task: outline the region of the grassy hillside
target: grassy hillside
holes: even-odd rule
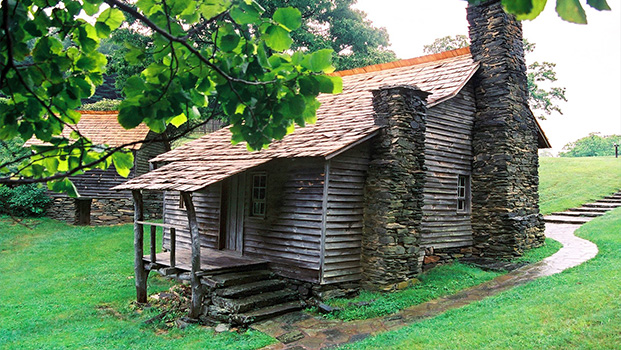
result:
[[[593,201],[617,191],[621,189],[621,158],[607,157],[558,158],[542,157],[540,161],[540,205],[541,211],[544,215],[552,212],[561,211]]]
[[[420,322],[396,331],[382,334],[344,347],[344,349],[426,349],[474,349],[620,349],[621,340],[621,265],[621,208],[584,225],[577,231],[577,235],[598,244],[599,253],[594,259],[556,275],[545,277],[508,291],[461,308],[449,311],[437,317]]]

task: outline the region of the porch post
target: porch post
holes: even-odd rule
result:
[[[197,319],[201,313],[203,293],[199,277],[196,275],[200,270],[200,241],[199,230],[194,206],[192,200],[191,194],[188,192],[180,192],[185,205],[191,236],[192,255],[191,270],[192,303],[190,309],[189,317],[193,319]]]
[[[144,229],[141,223],[144,219],[144,214],[142,194],[140,190],[132,190],[132,194],[134,203],[134,241],[135,259],[134,263],[135,277],[135,283],[138,303],[147,303],[147,284],[148,272],[145,268],[143,258]]]

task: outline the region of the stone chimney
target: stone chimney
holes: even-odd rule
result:
[[[524,250],[540,246],[544,239],[544,225],[538,204],[538,155],[536,123],[528,104],[528,94],[521,25],[514,16],[505,13],[499,0],[492,0],[476,6],[468,6],[467,14],[471,44],[470,49],[474,60],[481,64],[475,78],[476,112],[473,137],[472,204],[472,222],[475,250],[483,256],[500,257],[510,257],[522,254]]]
[[[371,159],[365,187],[364,223],[362,245],[363,284],[364,288],[387,290],[406,288],[414,277],[420,273],[422,253],[419,248],[423,200],[424,172],[424,154],[426,107],[426,98],[428,94],[413,86],[400,85],[383,87],[373,92],[373,103],[376,114],[375,123],[381,126],[380,134],[375,138],[371,147]]]

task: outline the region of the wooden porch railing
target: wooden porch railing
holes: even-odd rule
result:
[[[157,248],[157,227],[168,228],[170,232],[170,256],[169,263],[170,267],[176,267],[176,229],[183,229],[183,227],[176,225],[170,224],[149,222],[143,221],[136,221],[138,224],[150,226],[150,259],[151,263],[157,263],[157,256],[156,252]],[[162,229],[162,245],[163,247],[164,233]]]
[[[137,302],[142,303],[146,303],[147,299],[147,280],[149,271],[145,269],[143,252],[144,234],[144,225],[151,225],[151,230],[150,255],[152,264],[156,262],[156,249],[155,245],[156,237],[156,227],[167,225],[171,230],[171,267],[175,265],[175,240],[176,230],[179,226],[171,227],[172,225],[144,222],[144,206],[142,192],[139,190],[132,190],[132,195],[134,203],[134,247],[135,253],[134,268],[136,277],[135,282],[137,294]],[[201,268],[200,257],[200,240],[199,229],[191,193],[181,191],[180,193],[185,205],[188,222],[188,228],[190,233],[192,250],[191,273],[192,300],[189,315],[190,318],[197,319],[201,312],[202,307],[203,291],[201,287],[199,273]]]

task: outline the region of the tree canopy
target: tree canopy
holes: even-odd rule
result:
[[[96,86],[101,84],[107,59],[98,49],[101,41],[123,25],[126,13],[131,14],[153,34],[153,46],[147,48],[127,43],[128,51],[125,58],[129,63],[139,65],[147,59],[153,60],[144,70],[128,79],[123,90],[125,98],[119,107],[119,123],[126,128],[132,128],[143,122],[156,132],[164,132],[168,124],[178,126],[191,119],[200,117],[197,109],[213,103],[230,118],[233,142],[246,141],[249,148],[258,149],[292,131],[294,124],[301,125],[314,121],[319,104],[316,97],[319,93],[340,92],[341,78],[325,75],[334,70],[331,61],[332,49],[312,51],[292,50],[291,32],[302,25],[301,11],[291,7],[278,8],[269,17],[257,2],[246,0],[170,1],[140,0],[134,8],[119,0],[89,0],[82,3],[70,0],[55,3],[39,0],[12,2],[3,0],[0,49],[1,93],[9,97],[7,104],[0,105],[0,139],[7,140],[18,136],[25,140],[33,136],[47,144],[32,147],[35,155],[0,166],[10,176],[0,179],[4,183],[48,181],[50,189],[76,193],[67,176],[78,174],[93,168],[106,168],[113,163],[119,172],[127,174],[133,165],[131,153],[122,151],[122,147],[108,148],[92,144],[74,127],[81,117],[76,110],[84,97],[92,95]],[[97,20],[92,23],[78,16],[83,11]],[[72,128],[71,137],[60,136],[63,128]],[[20,163],[18,173],[11,172],[9,166]]]
[[[615,151],[614,144],[621,145],[621,135],[611,135],[603,136],[599,133],[590,133],[589,135],[570,143],[566,144],[558,155],[562,157],[584,157],[607,156],[611,156],[615,155]]]
[[[74,127],[81,117],[77,110],[83,99],[93,96],[96,87],[102,84],[108,60],[104,53],[107,38],[126,35],[123,59],[129,63],[128,73],[123,89],[124,99],[119,108],[119,123],[127,129],[143,123],[156,132],[165,132],[169,123],[176,126],[202,118],[198,109],[207,107],[225,114],[231,123],[232,142],[246,141],[249,149],[258,149],[294,130],[293,126],[315,121],[319,93],[332,93],[341,91],[341,78],[326,75],[335,69],[332,62],[333,53],[340,68],[376,63],[394,57],[386,50],[387,36],[385,30],[374,30],[362,13],[351,9],[354,0],[323,0],[314,2],[301,0],[265,1],[266,9],[261,6],[261,0],[139,0],[133,4],[120,0],[64,0],[51,2],[44,0],[0,0],[0,94],[9,98],[8,102],[0,105],[0,141],[38,139],[42,144],[32,146],[32,153],[0,164],[0,184],[47,182],[50,189],[75,194],[75,189],[67,178],[95,168],[105,169],[113,163],[120,174],[128,174],[133,164],[132,154],[122,146],[111,148],[104,145],[94,145]],[[534,16],[545,0],[503,0],[506,9],[519,17]],[[128,39],[132,23],[137,24],[152,41],[148,44]],[[561,14],[581,8],[577,0],[557,0],[557,11]],[[607,9],[606,0],[587,0],[588,4],[600,10]],[[295,3],[306,10],[302,11],[289,5]]]
[[[540,112],[536,117],[543,120],[546,119],[546,115],[550,115],[556,112],[562,115],[562,111],[558,103],[561,101],[567,101],[565,96],[566,88],[550,85],[557,81],[555,68],[557,64],[549,62],[533,62],[527,66],[527,79],[529,95],[529,105],[534,112]],[[448,36],[436,39],[433,43],[424,46],[424,51],[428,53],[436,53],[468,46],[470,41],[466,35],[457,35],[455,36]],[[536,45],[524,39],[524,50],[526,54],[531,53],[535,50]]]

